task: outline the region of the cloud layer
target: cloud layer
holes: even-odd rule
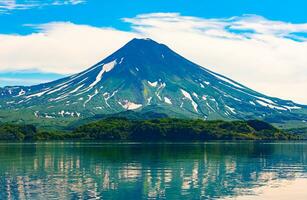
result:
[[[132,38],[138,36],[135,34],[116,30],[109,28],[98,28],[85,25],[78,25],[67,22],[56,22],[54,23],[44,24],[34,27],[38,31],[32,34],[23,36],[17,35],[0,35],[0,71],[25,70],[29,70],[34,69],[46,72],[51,72],[63,74],[68,74],[78,72],[89,67],[117,49]]]
[[[29,0],[1,0],[0,3],[0,14],[3,13],[8,13],[13,10],[24,10],[39,7],[51,6],[68,5],[75,5],[86,2],[84,1],[86,0]]]
[[[96,27],[73,24],[69,22],[55,22],[33,26],[37,32],[26,36],[15,35],[0,35],[0,70],[14,70],[37,69],[48,72],[63,73],[73,73],[85,69],[119,48],[134,37],[148,37],[166,44],[179,53],[193,61],[212,70],[230,77],[254,89],[269,95],[287,99],[291,99],[307,104],[307,36],[307,24],[295,24],[269,20],[260,16],[250,15],[221,19],[207,19],[185,16],[175,13],[155,13],[136,16],[137,17],[122,20],[132,25],[132,31],[126,32],[106,27]]]

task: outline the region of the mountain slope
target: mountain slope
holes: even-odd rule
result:
[[[111,55],[85,71],[53,82],[27,87],[7,87],[0,89],[0,102],[1,110],[10,111],[26,111],[32,113],[34,118],[54,119],[71,118],[75,119],[89,117],[98,114],[113,114],[127,110],[144,111],[158,111],[172,116],[211,119],[247,119],[256,118],[274,122],[279,122],[292,120],[305,123],[307,107],[296,103],[266,96],[250,89],[232,80],[193,63],[179,55],[164,45],[149,39],[134,39]]]

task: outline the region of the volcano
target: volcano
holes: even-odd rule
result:
[[[100,114],[112,114],[130,110],[137,112],[145,112],[149,111],[163,113],[171,117],[198,118],[209,120],[221,119],[225,120],[246,119],[262,119],[268,121],[279,122],[293,120],[304,122],[307,118],[306,106],[297,104],[291,101],[270,97],[255,91],[233,80],[209,70],[186,59],[173,51],[165,45],[156,42],[150,39],[134,39],[114,53],[83,72],[53,82],[27,87],[21,86],[0,88],[0,101],[1,111],[18,112],[19,114],[28,113],[34,118],[49,119],[60,119],[67,118],[76,119],[88,117]]]

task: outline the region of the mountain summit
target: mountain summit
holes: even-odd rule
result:
[[[164,113],[176,117],[187,117],[207,119],[245,119],[256,118],[271,121],[296,120],[303,121],[306,117],[306,106],[296,104],[292,102],[266,96],[250,89],[222,75],[215,73],[188,60],[173,51],[165,45],[156,42],[150,39],[133,39],[120,49],[114,53],[83,72],[53,82],[27,87],[7,87],[0,89],[0,102],[1,110],[31,113],[32,117],[48,119],[79,118],[92,116],[98,114],[112,114],[129,110],[133,110],[141,112],[148,111],[154,111]]]

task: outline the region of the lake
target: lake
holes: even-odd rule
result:
[[[307,199],[306,187],[307,183],[307,142],[277,142],[273,143],[243,142],[175,143],[150,144],[134,143],[53,142],[44,143],[0,143],[0,199],[110,199],[219,199],[228,200],[237,199],[242,200],[257,199]]]

